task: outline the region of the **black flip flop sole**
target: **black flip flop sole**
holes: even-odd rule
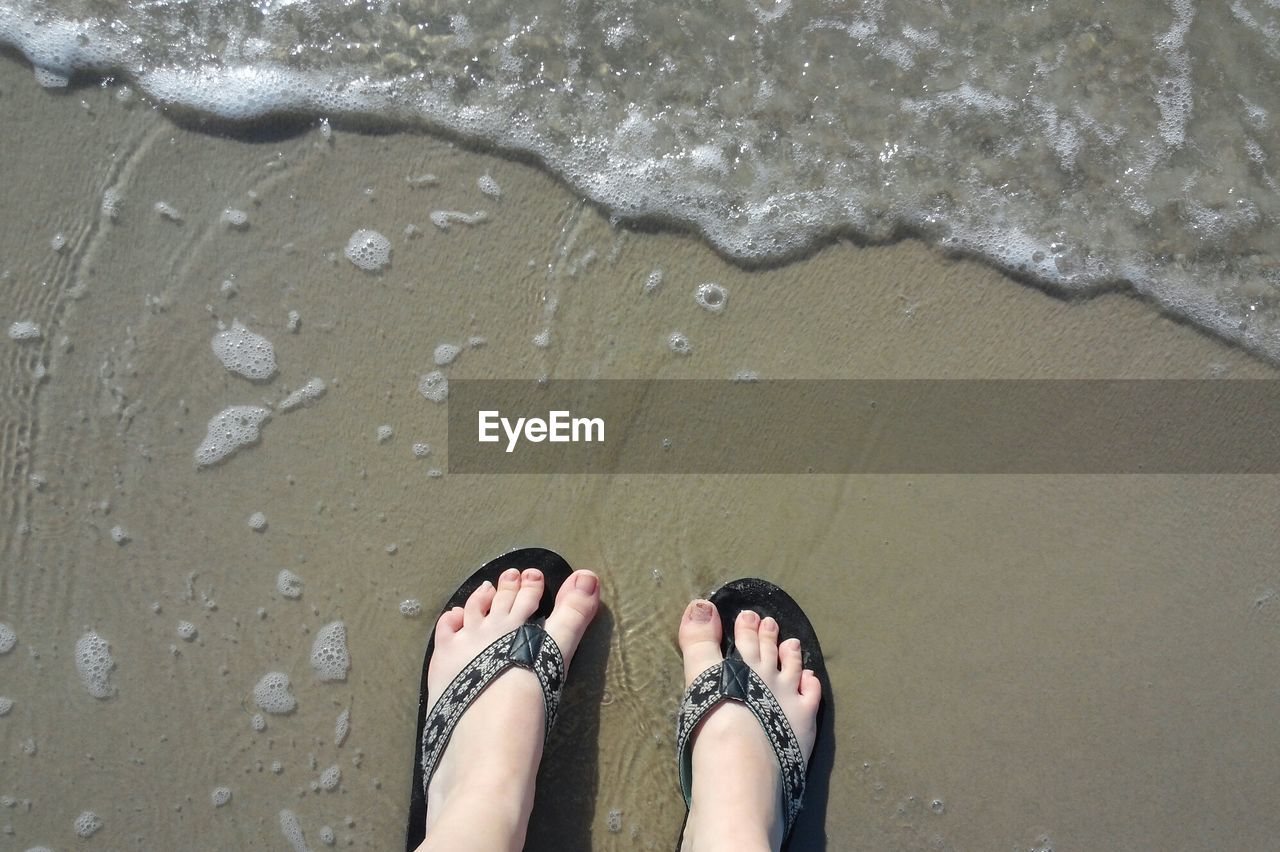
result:
[[[535,568],[543,572],[545,586],[538,610],[530,620],[544,619],[550,614],[560,588],[573,570],[562,556],[552,551],[540,548],[525,548],[512,551],[495,558],[480,568],[462,583],[440,610],[438,615],[462,605],[475,589],[487,580],[496,585],[501,574],[511,568],[524,569]],[[434,649],[434,620],[422,667],[419,704],[413,750],[413,765],[410,806],[406,831],[406,852],[414,852],[424,839],[426,806],[421,755],[422,734],[428,710],[427,673]]]
[[[718,610],[722,627],[721,653],[727,658],[733,648],[733,626],[739,613],[745,610],[751,610],[761,617],[772,617],[779,625],[779,642],[795,637],[801,641],[803,667],[812,670],[821,683],[823,699],[819,706],[817,721],[819,741],[824,733],[824,716],[832,693],[823,655],[815,629],[799,604],[781,588],[767,581],[756,578],[743,578],[721,585],[707,598]],[[788,848],[789,838],[785,838],[782,845],[783,851]],[[819,751],[820,741],[814,746],[814,756]],[[683,825],[677,851],[683,840]],[[810,768],[814,762],[811,755]]]

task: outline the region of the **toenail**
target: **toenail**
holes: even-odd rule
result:
[[[692,606],[690,617],[692,621],[701,623],[710,622],[712,614],[712,608],[710,603],[705,601],[695,601]]]
[[[776,621],[771,617],[766,617],[761,620],[761,630],[771,632],[776,632],[778,626]]]
[[[758,614],[750,610],[744,610],[739,613],[738,619],[746,626],[753,626],[759,622],[759,618]]]
[[[523,572],[523,576],[525,580],[534,581],[540,580],[542,576],[541,572],[536,569],[528,569]]]
[[[513,582],[520,578],[520,570],[512,568],[503,572],[502,579],[509,582]]]
[[[585,572],[581,572],[575,579],[574,587],[578,590],[587,594],[591,594],[595,592],[598,584],[598,579],[595,575]]]

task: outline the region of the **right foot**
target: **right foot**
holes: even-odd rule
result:
[[[705,716],[693,734],[691,805],[681,852],[713,852],[720,849],[744,852],[779,849],[783,840],[782,779],[777,759],[760,723],[746,706],[734,701],[724,701]],[[800,743],[806,762],[811,754],[817,734],[817,714],[821,699],[821,683],[812,671],[803,669],[801,643],[794,637],[780,643],[778,622],[749,611],[740,612],[734,626],[734,643],[746,664],[763,680],[778,701]],[[679,643],[683,654],[686,685],[723,658],[720,647],[723,628],[716,607],[706,600],[695,600],[686,608],[679,629]]]
[[[527,669],[512,666],[495,679],[461,715],[428,787],[426,828],[427,837],[421,849],[519,849],[523,844],[545,732],[543,696],[536,676]],[[464,605],[442,614],[435,628],[435,648],[428,671],[428,695],[431,706],[459,672],[490,643],[527,621],[538,608],[546,580],[538,569],[517,570],[512,567],[500,576],[497,587],[487,581],[474,591]],[[563,584],[543,628],[560,649],[567,668],[599,604],[599,580],[591,571],[576,571]]]

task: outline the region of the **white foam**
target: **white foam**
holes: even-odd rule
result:
[[[350,709],[346,708],[340,712],[335,722],[335,729],[334,738],[335,746],[341,747],[344,743],[350,731]]]
[[[14,701],[7,697],[0,697],[0,717],[8,715],[11,711],[14,705]]]
[[[266,381],[276,373],[277,365],[273,345],[264,337],[249,330],[238,320],[234,320],[231,328],[220,331],[212,337],[211,347],[215,355],[225,368],[234,373],[254,381]]]
[[[261,713],[256,713],[251,716],[250,722],[250,726],[252,730],[259,733],[266,730],[267,725],[265,717]]]
[[[102,699],[112,696],[115,692],[115,688],[111,681],[111,673],[115,665],[109,649],[109,643],[95,631],[89,631],[78,639],[75,646],[75,662],[82,683],[92,697]]]
[[[259,532],[264,531],[267,526],[267,519],[264,513],[260,512],[255,512],[249,516],[247,522],[249,527],[253,530]]]
[[[421,601],[417,599],[406,599],[399,604],[399,611],[404,617],[414,618],[420,616],[423,610]]]
[[[335,844],[336,840],[336,836],[333,829],[326,825],[327,826],[322,826],[318,833],[318,837],[323,844],[327,846],[331,846]]]
[[[441,371],[436,370],[422,376],[419,385],[419,391],[427,400],[439,403],[446,402],[448,394],[448,380]]]
[[[281,672],[267,672],[253,688],[253,695],[256,705],[265,712],[275,715],[291,714],[297,708],[297,700],[290,690],[290,681],[287,675]]]
[[[67,245],[67,238],[63,232],[57,232],[52,239],[51,237],[50,246],[55,253],[60,253]]]
[[[427,457],[431,452],[431,448],[429,444],[421,442],[417,442],[412,445],[412,452],[415,457],[421,459]]]
[[[477,211],[471,214],[462,211],[452,210],[434,210],[429,216],[431,223],[441,230],[448,231],[451,225],[455,223],[471,226],[486,222],[488,218],[486,211]]]
[[[457,358],[461,351],[461,347],[448,343],[440,343],[435,349],[433,355],[434,361],[437,366],[446,366],[454,362]]]
[[[15,630],[9,625],[5,623],[0,623],[0,656],[9,653],[15,646],[17,642],[17,635]]]
[[[195,625],[188,621],[180,621],[177,625],[176,631],[179,637],[187,641],[193,641],[197,635],[197,629]]]
[[[91,811],[85,811],[78,815],[73,824],[74,832],[81,838],[89,838],[102,828],[104,823],[100,817]]]
[[[236,230],[244,230],[248,228],[249,224],[249,216],[245,211],[237,209],[228,208],[223,210],[220,216],[220,222],[229,229]]]
[[[350,666],[350,662],[345,625],[342,621],[333,621],[317,631],[312,647],[310,657],[312,666],[321,681],[345,681]]]
[[[194,453],[196,467],[207,467],[223,461],[244,447],[255,443],[261,438],[261,427],[271,417],[268,409],[256,406],[229,406],[209,421],[205,438]]]
[[[720,313],[724,311],[727,305],[728,295],[727,289],[717,283],[707,282],[698,285],[694,293],[695,302],[704,309],[713,313]]]
[[[550,329],[543,329],[532,338],[532,342],[535,347],[543,349],[549,348],[551,344],[551,333]]]
[[[300,313],[296,310],[289,310],[287,318],[287,330],[291,333],[296,333],[300,330],[301,320]]]
[[[232,792],[230,788],[226,787],[216,787],[211,794],[211,802],[216,809],[224,806],[230,802],[232,798]]]
[[[285,412],[290,411],[300,406],[308,405],[323,396],[327,389],[327,384],[321,379],[316,377],[309,380],[300,388],[287,395],[279,405],[280,410]]]
[[[326,791],[331,791],[336,790],[340,783],[341,779],[341,770],[339,765],[336,764],[329,767],[322,772],[318,780],[319,789]]]
[[[128,530],[124,527],[120,525],[115,525],[110,531],[111,540],[118,545],[123,545],[131,541],[131,536]]]
[[[483,194],[496,199],[501,197],[502,193],[501,188],[495,179],[490,175],[486,173],[477,180],[478,187]]]
[[[288,569],[283,569],[278,573],[276,587],[278,593],[285,598],[296,599],[301,596],[303,582],[300,577]]]
[[[668,338],[668,346],[671,351],[677,355],[686,356],[690,355],[693,350],[692,344],[686,336],[680,332],[673,332]]]
[[[171,204],[165,201],[157,201],[152,207],[158,215],[165,219],[179,224],[183,222],[184,218],[181,212]]]
[[[304,835],[298,817],[292,810],[282,809],[278,815],[281,832],[295,852],[310,852],[305,842]]]
[[[645,282],[643,290],[646,295],[651,295],[657,292],[661,288],[664,278],[664,274],[662,268],[654,268],[648,275]]]
[[[390,240],[375,230],[362,229],[354,232],[349,240],[344,252],[348,260],[360,269],[370,272],[379,271],[390,264],[392,246]]]
[[[40,327],[36,322],[29,321],[17,321],[11,324],[8,329],[8,335],[11,340],[20,341],[29,341],[42,339],[42,333]]]
[[[394,436],[394,428],[388,424],[378,426],[375,435],[377,442],[381,444],[390,441]]]

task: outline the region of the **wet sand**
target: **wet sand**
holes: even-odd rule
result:
[[[0,724],[0,793],[21,801],[0,813],[6,846],[165,849],[287,848],[276,814],[294,809],[313,848],[322,824],[334,827],[342,848],[396,849],[404,832],[419,662],[437,605],[472,567],[513,546],[544,545],[603,575],[606,609],[578,659],[534,823],[530,849],[673,849],[683,814],[672,751],[673,711],[681,690],[674,626],[684,602],[729,577],[759,574],[790,589],[819,629],[835,689],[830,781],[816,785],[795,849],[1126,849],[1265,848],[1280,831],[1271,796],[1280,779],[1273,719],[1280,669],[1275,476],[1220,476],[428,476],[447,467],[445,412],[416,391],[437,343],[487,337],[447,369],[451,377],[727,377],[746,369],[770,378],[1272,377],[1274,369],[1121,293],[1068,303],[909,241],[886,246],[832,245],[803,261],[763,272],[735,268],[687,234],[623,231],[539,170],[416,134],[360,135],[337,124],[331,145],[314,130],[257,142],[181,128],[141,103],[123,107],[112,90],[39,91],[25,65],[0,60],[1,323],[32,319],[45,331],[39,343],[2,342],[0,620],[16,628],[20,644],[0,661],[0,693],[16,703]],[[273,416],[259,445],[198,473],[191,458],[210,418],[227,405],[273,403],[314,375],[331,384],[315,406]],[[208,348],[218,324],[238,318],[274,342],[280,374],[257,385],[227,373]],[[339,617],[347,624],[353,668],[345,684],[319,683],[307,662],[314,630]],[[91,699],[75,674],[74,641],[91,627],[111,642],[116,696]],[[299,708],[251,731],[253,683],[273,669],[290,674]],[[375,228],[393,239],[392,267],[366,275],[340,256],[355,229]],[[488,223],[440,232],[427,219],[433,209],[487,210]],[[710,279],[729,288],[728,310],[713,316],[694,305],[693,287]],[[305,581],[300,601],[277,595],[274,578],[287,567]],[[71,823],[86,809],[105,822],[90,842],[76,839]],[[249,211],[249,230],[232,232],[217,221],[227,206]],[[342,766],[338,792],[311,790],[323,768]],[[679,359],[665,345],[674,329],[689,335],[695,353]],[[101,214],[103,191],[123,188],[118,221]],[[335,747],[334,718],[349,707],[352,734]],[[503,188],[496,202],[475,187],[486,172]],[[162,199],[183,212],[181,226],[151,210]],[[396,606],[419,597],[428,613],[405,619]],[[658,294],[642,292],[655,266],[666,274]],[[414,189],[405,179],[429,171],[440,184]],[[209,793],[225,784],[234,798],[215,810]],[[198,625],[194,643],[177,638],[179,619]],[[246,525],[255,510],[269,518],[265,533]],[[122,547],[108,533],[118,524],[133,535]],[[419,440],[435,448],[425,460],[409,450]],[[531,340],[549,327],[550,348]]]

